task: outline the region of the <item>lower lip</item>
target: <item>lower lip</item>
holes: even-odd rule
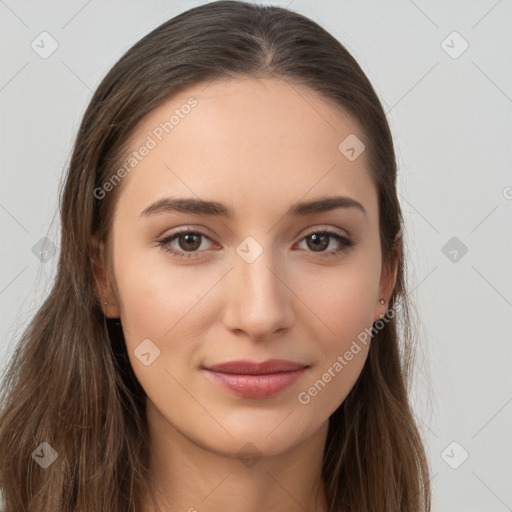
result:
[[[207,370],[206,373],[218,384],[239,396],[247,398],[268,398],[290,387],[300,378],[307,368],[302,368],[297,370],[291,371],[268,374],[253,375],[239,374],[230,374]]]

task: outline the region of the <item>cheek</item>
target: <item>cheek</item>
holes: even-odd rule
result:
[[[359,260],[357,265],[345,265],[321,273],[317,272],[299,288],[298,295],[303,298],[311,314],[310,335],[317,351],[318,359],[311,376],[301,389],[297,401],[309,411],[316,410],[314,415],[331,414],[342,403],[359,377],[367,357],[371,338],[370,334],[373,320],[380,268],[377,261],[369,259],[365,261]]]
[[[185,382],[195,373],[204,333],[211,318],[212,298],[215,294],[209,293],[215,286],[224,271],[220,268],[217,273],[206,267],[201,269],[195,266],[174,266],[161,254],[154,258],[158,251],[143,250],[138,253],[133,250],[129,257],[120,257],[115,261],[117,290],[121,301],[121,317],[126,344],[132,368],[138,380],[150,398],[157,403],[166,404],[170,395],[177,404],[180,400],[185,408],[189,403],[187,397],[178,382]],[[153,354],[150,355],[151,364],[147,366],[136,356],[149,351],[141,348],[145,342],[151,352],[159,355],[153,359]],[[144,341],[150,339],[151,343]]]
[[[341,349],[363,330],[372,325],[379,283],[379,270],[377,264],[371,262],[367,264],[351,265],[343,265],[337,268],[323,269],[312,274],[306,279],[297,280],[297,285],[294,289],[312,315],[312,325],[318,326],[326,334],[322,338],[326,340],[325,350],[329,351]]]
[[[147,254],[137,257],[136,253],[127,258],[118,258],[116,270],[116,280],[118,292],[121,299],[121,317],[128,355],[136,377],[152,401],[165,407],[171,396],[173,401],[185,407],[189,398],[178,383],[184,381],[193,369],[194,357],[201,339],[200,333],[204,326],[202,321],[201,310],[207,302],[202,299],[215,282],[214,276],[199,276],[190,269],[173,268],[160,258],[163,262],[148,261]],[[143,355],[148,353],[148,357],[145,362]]]
[[[318,358],[310,377],[301,388],[297,397],[298,402],[310,419],[328,417],[339,407],[355,384],[366,361],[371,340],[371,329],[373,317],[374,303],[377,286],[368,274],[355,272],[352,268],[349,276],[340,276],[338,280],[331,280],[316,288],[314,293],[309,293],[308,305],[322,321],[315,321],[316,328],[310,332]]]
[[[137,253],[132,250],[130,257],[119,257],[116,263],[116,281],[120,299],[123,326],[134,337],[154,337],[162,342],[171,337],[188,320],[188,316],[192,314],[196,317],[203,306],[204,298],[218,279],[217,275],[212,275],[211,269],[173,265],[168,260],[173,256],[166,256],[158,249],[145,249]]]

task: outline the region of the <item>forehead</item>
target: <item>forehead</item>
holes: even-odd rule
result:
[[[283,79],[269,78],[235,78],[197,84],[174,95],[146,116],[134,132],[127,158],[134,152],[143,153],[122,183],[124,199],[141,204],[169,195],[185,195],[217,200],[235,205],[238,199],[242,206],[251,207],[274,200],[287,203],[300,199],[337,193],[350,196],[366,205],[367,210],[376,210],[376,191],[367,168],[367,156],[365,151],[352,162],[340,149],[340,144],[349,137],[364,141],[366,136],[359,126],[343,108],[310,89]],[[151,149],[140,151],[144,146]]]

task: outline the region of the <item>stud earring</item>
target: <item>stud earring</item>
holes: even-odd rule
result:
[[[385,303],[385,301],[382,297],[380,300],[379,298],[379,303],[382,305],[386,304]],[[384,316],[384,314],[380,314],[379,317],[381,320]]]

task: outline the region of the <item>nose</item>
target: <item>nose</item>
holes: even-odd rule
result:
[[[237,254],[235,256],[234,267],[228,276],[226,303],[224,313],[224,326],[239,335],[243,334],[252,339],[264,339],[276,332],[291,327],[295,319],[293,300],[293,294],[287,286],[286,273],[282,265],[276,266],[271,250],[264,250],[255,261],[249,262]]]

